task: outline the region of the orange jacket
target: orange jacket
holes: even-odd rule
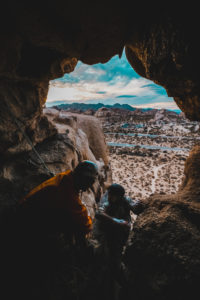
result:
[[[39,210],[44,212],[49,211],[55,211],[56,216],[66,217],[69,225],[72,225],[71,230],[75,229],[77,231],[82,232],[86,234],[91,231],[92,227],[92,220],[90,216],[88,216],[87,209],[83,204],[80,199],[77,191],[75,190],[73,178],[72,171],[68,170],[68,171],[60,173],[46,181],[41,184],[32,190],[21,202],[21,206],[27,206],[34,211]]]

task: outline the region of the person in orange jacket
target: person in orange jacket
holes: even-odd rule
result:
[[[42,183],[31,191],[20,203],[21,210],[26,217],[24,224],[33,224],[34,230],[36,227],[41,231],[51,233],[59,232],[67,233],[68,237],[85,237],[92,229],[92,219],[88,214],[85,206],[81,201],[79,195],[79,191],[85,191],[93,186],[98,174],[98,168],[96,164],[90,161],[84,161],[79,163],[73,171],[70,170],[60,173],[46,181]]]

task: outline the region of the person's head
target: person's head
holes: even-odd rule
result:
[[[76,167],[73,172],[75,187],[77,191],[81,191],[79,190],[85,191],[89,188],[91,188],[97,178],[98,172],[98,166],[94,162],[85,160],[85,161],[80,162]]]
[[[121,185],[117,184],[113,184],[109,186],[107,190],[108,192],[108,200],[110,204],[116,203],[117,202],[124,198],[125,193],[125,189]]]

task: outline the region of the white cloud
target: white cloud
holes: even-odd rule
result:
[[[149,108],[149,107],[157,109],[164,109],[162,108],[172,110],[179,109],[179,108],[174,101],[170,101],[172,102],[160,102],[148,104],[134,105],[131,106],[138,108]]]
[[[169,98],[163,88],[144,78],[138,76],[128,63],[125,57],[125,53],[120,61],[118,57],[113,58],[106,64],[101,64],[90,66],[83,64],[80,61],[72,74],[67,74],[61,79],[55,80],[50,82],[48,95],[47,98],[47,105],[54,103],[57,101],[70,102],[75,102],[96,103],[100,102],[109,104],[120,103],[126,103],[134,106],[135,107],[148,107],[177,109],[175,102],[173,102],[172,98]]]
[[[52,102],[58,100],[67,100],[71,102],[72,101],[84,101],[82,102],[92,99],[101,99],[103,95],[101,94],[96,94],[96,89],[93,89],[91,85],[87,83],[82,84],[80,83],[69,84],[71,83],[64,84],[60,84],[60,82],[58,85],[54,83],[53,85],[50,85],[49,91],[48,93],[47,102]]]
[[[96,69],[92,67],[90,67],[84,70],[84,71],[89,74],[90,74],[99,75],[97,76],[102,75],[106,73],[104,70],[100,69]]]
[[[155,91],[150,87],[146,86],[149,84],[149,80],[142,78],[138,79],[134,78],[127,83],[120,76],[116,76],[113,81],[107,82],[87,82],[81,81],[77,83],[66,83],[55,81],[50,83],[48,95],[47,100],[48,102],[52,101],[61,100],[77,101],[78,100],[82,101],[99,99],[110,98],[114,98],[123,94],[128,94],[138,96],[143,96],[147,95],[150,96],[157,95]],[[103,91],[105,94],[98,94]]]

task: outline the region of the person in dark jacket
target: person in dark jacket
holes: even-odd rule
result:
[[[126,245],[131,227],[132,222],[131,217],[131,210],[136,216],[143,212],[144,208],[144,204],[138,200],[133,200],[125,196],[125,189],[121,185],[113,183],[115,184],[110,185],[100,201],[96,214],[96,219],[93,232],[93,236],[97,239],[100,245],[97,251],[102,256],[106,257],[112,271],[115,276],[120,273],[121,265],[121,260],[124,246]]]
[[[100,201],[97,212],[96,211],[97,226],[107,240],[112,240],[116,239],[117,243],[122,238],[121,243],[124,245],[126,242],[128,234],[130,230],[132,221],[131,220],[131,216],[130,212],[132,211],[135,215],[139,215],[144,209],[144,205],[141,201],[137,200],[133,200],[125,196],[125,190],[122,185],[117,184],[113,184],[108,187],[106,194],[105,193]],[[119,230],[122,234],[122,237],[119,233]]]

